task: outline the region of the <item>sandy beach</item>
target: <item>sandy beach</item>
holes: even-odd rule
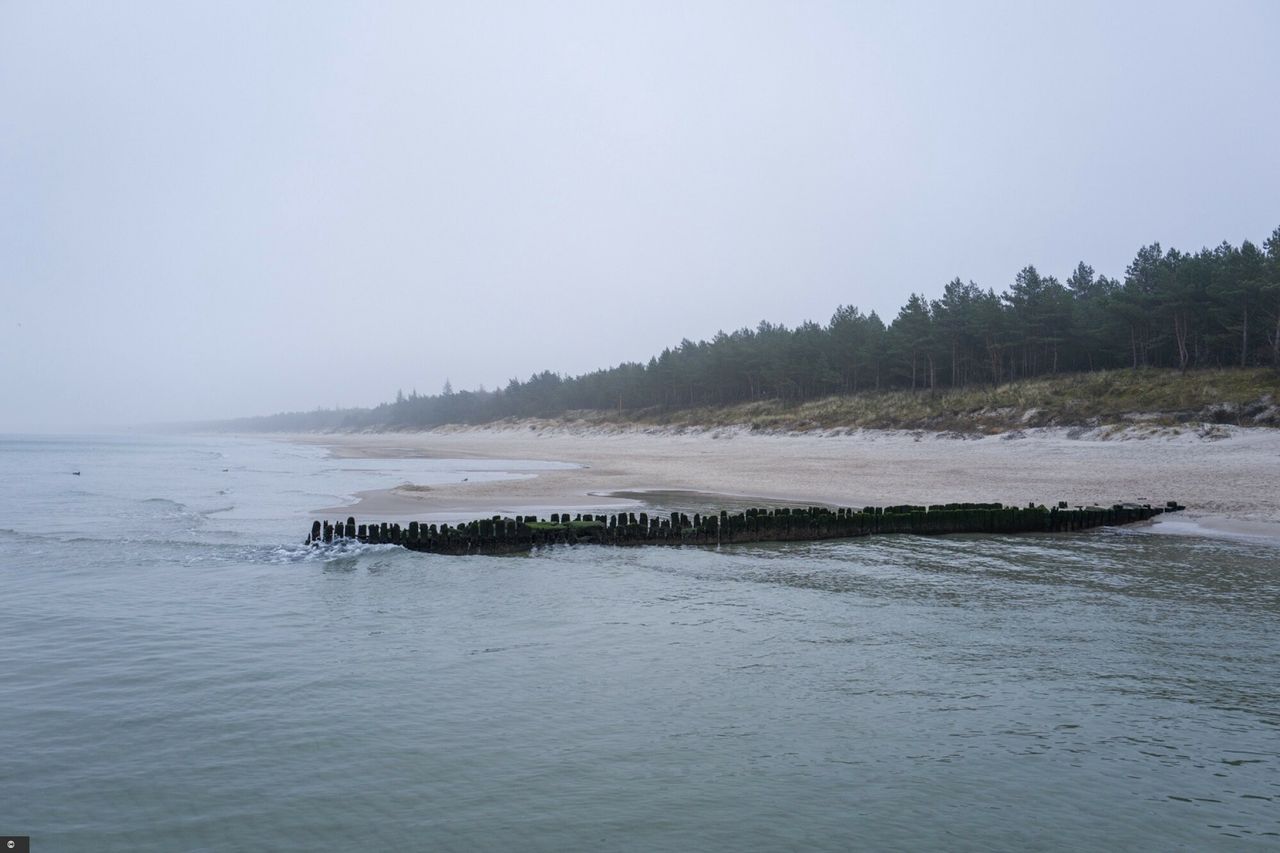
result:
[[[1116,434],[1045,429],[982,437],[868,430],[837,434],[758,434],[745,430],[690,431],[577,429],[523,424],[516,426],[370,434],[293,435],[287,440],[328,447],[337,456],[352,458],[426,457],[547,460],[576,463],[578,468],[550,471],[522,480],[401,487],[362,493],[353,506],[316,508],[318,512],[350,511],[362,517],[431,516],[472,512],[482,514],[633,506],[651,492],[690,491],[754,499],[849,506],[966,501],[1101,503],[1179,501],[1189,507],[1184,518],[1198,526],[1271,536],[1280,534],[1280,430],[1220,427],[1170,432],[1132,430]]]

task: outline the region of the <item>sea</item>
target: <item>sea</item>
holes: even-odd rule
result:
[[[518,460],[336,459],[320,447],[238,436],[0,436],[0,835],[30,835],[32,851],[429,850],[433,851],[1280,850],[1280,541],[1153,524],[1062,535],[911,537],[701,548],[554,547],[515,557],[447,557],[376,545],[304,546],[315,508],[345,504],[358,491],[397,485],[533,476],[548,464]]]

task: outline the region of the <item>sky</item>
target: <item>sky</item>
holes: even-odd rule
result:
[[[953,276],[1001,291],[1027,263],[1064,279],[1079,260],[1118,277],[1142,244],[1188,249],[1266,238],[1280,223],[1280,2],[698,2],[84,2],[0,0],[0,432],[88,429],[375,404],[411,391],[495,387],[546,369],[572,375],[654,355],[666,347],[759,323],[826,322],[841,303],[893,317],[912,291],[936,298]]]

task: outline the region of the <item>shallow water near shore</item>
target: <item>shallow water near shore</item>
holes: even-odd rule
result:
[[[301,547],[314,507],[333,505],[358,491],[462,471],[439,460],[335,460],[316,448],[238,438],[0,438],[0,573],[6,612],[0,627],[0,832],[31,834],[35,850],[443,849],[892,849],[1004,850],[1276,848],[1280,838],[1280,544],[1271,539],[1160,534],[1159,525],[1054,536],[879,537],[868,540],[723,548],[557,548],[515,557],[438,558],[386,546]],[[472,465],[483,476],[520,476],[533,470]]]

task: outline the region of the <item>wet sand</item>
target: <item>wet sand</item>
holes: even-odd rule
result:
[[[591,509],[663,503],[648,493],[686,493],[690,504],[731,496],[752,502],[769,501],[850,506],[968,501],[1100,503],[1178,501],[1187,505],[1189,522],[1241,533],[1272,536],[1280,530],[1280,430],[1217,428],[1209,440],[1192,431],[1171,435],[1072,438],[1065,429],[1035,430],[1001,436],[961,438],[893,431],[864,431],[834,435],[763,435],[731,430],[677,433],[655,430],[606,431],[519,427],[399,433],[288,436],[288,440],[326,446],[336,455],[351,458],[429,457],[548,460],[577,463],[579,468],[543,472],[526,479],[366,491],[352,507],[323,508],[322,512],[350,511],[364,518],[412,515],[422,517]]]

